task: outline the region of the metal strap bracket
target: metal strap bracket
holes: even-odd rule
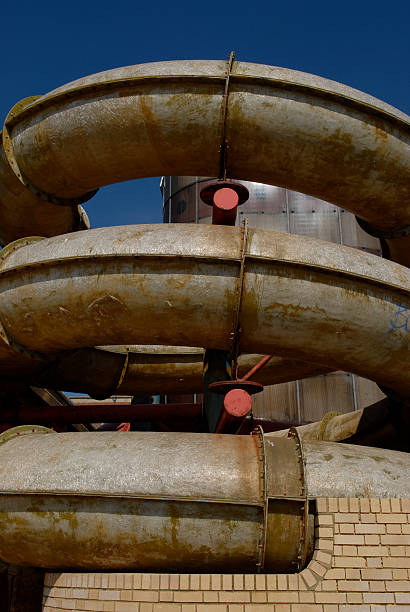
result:
[[[288,437],[294,439],[296,446],[296,450],[298,458],[298,462],[300,473],[301,490],[302,496],[301,519],[300,538],[300,542],[297,560],[297,570],[300,571],[304,568],[306,562],[307,556],[308,536],[307,538],[309,507],[309,503],[306,492],[304,466],[303,461],[301,441],[296,428],[291,426],[288,433]]]
[[[219,177],[224,180],[226,180],[227,151],[228,147],[228,143],[226,137],[226,125],[228,110],[229,88],[233,64],[235,60],[235,52],[231,51],[228,62],[227,73],[226,75],[224,93],[222,103],[222,133],[220,149],[221,156],[220,161],[220,170]]]
[[[233,336],[232,356],[234,376],[237,378],[238,361],[240,333],[241,333],[240,318],[243,298],[245,269],[247,248],[248,246],[248,223],[246,217],[243,222],[243,226],[241,229],[242,237],[240,267],[239,277],[238,282],[239,286],[238,291],[238,297]]]
[[[261,491],[261,495],[263,503],[263,518],[260,527],[258,543],[258,553],[256,563],[258,573],[260,573],[264,566],[266,549],[267,533],[268,511],[268,506],[269,500],[267,494],[267,483],[266,460],[265,442],[263,429],[259,426],[251,432],[251,435],[257,439],[257,444],[259,451],[260,473]]]

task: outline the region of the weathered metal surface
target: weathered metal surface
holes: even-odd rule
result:
[[[305,566],[308,548],[312,547],[313,532],[308,532],[308,504],[304,480],[302,459],[299,442],[292,438],[273,443],[262,436],[262,440],[266,474],[265,481],[266,518],[265,555],[265,564],[284,572],[289,566],[293,566],[293,571],[300,571]]]
[[[167,571],[172,570],[201,572],[206,569],[223,572],[228,567],[233,571],[254,571],[261,509],[255,506],[167,501],[153,501],[137,499],[50,496],[40,494],[35,496],[2,496],[0,518],[2,534],[0,538],[0,555],[19,565],[35,564],[41,567],[99,570]]]
[[[402,497],[410,494],[409,454],[339,444],[304,442],[303,449],[305,484],[295,441],[290,439],[264,440],[258,436],[243,436],[134,432],[124,434],[102,433],[27,435],[12,439],[0,446],[0,559],[10,563],[57,568],[163,570],[211,570],[254,571],[260,562],[266,571],[294,571],[303,558],[312,536],[311,523],[302,512],[306,499],[335,494],[341,497]]]
[[[29,425],[25,424],[11,428],[0,434],[0,445],[4,445],[11,440],[25,436],[33,434],[54,434],[55,432],[51,429],[44,427],[40,425]]]
[[[328,412],[321,421],[311,423],[297,427],[298,434],[302,440],[322,440],[335,442],[344,440],[356,432],[364,410],[357,410],[357,411],[341,414]],[[282,431],[273,432],[266,434],[268,438],[276,439],[277,437],[282,438],[287,436],[287,430],[285,429]]]
[[[398,497],[405,498],[410,496],[410,454],[403,452],[331,442],[307,440],[302,440],[302,444],[305,470],[306,486],[310,497]]]
[[[272,359],[273,355],[266,355],[254,366],[247,372],[244,376],[240,377],[241,382],[244,382],[248,380],[253,376],[261,369]]]
[[[240,351],[272,353],[307,361],[313,358],[327,367],[354,372],[379,382],[403,395],[409,394],[410,336],[402,320],[410,307],[409,291],[410,271],[399,265],[362,252],[307,238],[250,229],[246,249],[242,251],[241,228],[217,226],[190,226],[182,224],[104,228],[39,241],[9,254],[0,268],[0,309],[3,325],[13,340],[29,351],[46,353],[104,344],[147,343],[193,345],[228,350],[233,348],[238,317],[241,330]],[[202,324],[204,320],[214,320],[212,329]]]
[[[182,61],[139,65],[121,68],[82,78],[49,93],[13,114],[7,121],[7,152],[10,163],[32,188],[58,198],[76,198],[101,185],[144,176],[189,174],[195,176],[216,176],[219,172],[224,141],[229,141],[229,157],[223,163],[229,177],[280,185],[336,203],[354,212],[377,229],[397,231],[410,224],[410,195],[409,116],[373,97],[335,82],[312,75],[281,68],[240,62],[230,63],[228,92],[226,91],[227,63],[222,61]],[[12,190],[8,188],[3,198],[7,205]],[[10,169],[6,165],[2,173],[9,180]],[[409,259],[403,248],[399,255]],[[45,234],[51,228],[45,221]]]
[[[25,436],[25,443],[16,437],[0,447],[0,558],[18,564],[26,565],[35,562],[37,566],[106,569],[194,569],[223,570],[227,566],[238,571],[265,569],[269,571],[292,571],[298,567],[302,517],[291,510],[304,489],[298,478],[299,470],[295,444],[290,440],[281,441],[264,454],[263,435],[250,437],[135,433],[122,435],[120,445],[118,433],[47,436],[45,445],[38,435]]]
[[[48,434],[15,437],[0,447],[1,468],[0,491],[27,493],[39,491],[52,491],[56,494],[83,495],[112,495],[171,500],[229,501],[253,505],[261,502],[259,480],[253,476],[259,467],[254,441],[246,436],[237,437],[221,435],[133,432],[123,435],[107,432]]]
[[[58,444],[54,443],[54,436],[47,436],[46,444],[41,444],[40,436],[32,435],[26,446],[15,439],[0,447],[1,461],[0,484],[0,557],[19,564],[35,563],[47,567],[72,567],[110,569],[199,569],[204,566],[221,570],[227,565],[238,570],[256,569],[257,546],[263,509],[258,472],[258,458],[253,438],[222,436],[134,433],[120,435],[108,433],[58,436]]]

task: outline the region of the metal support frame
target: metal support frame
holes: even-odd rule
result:
[[[185,419],[192,420],[201,419],[202,412],[200,403],[164,404],[129,404],[117,402],[116,403],[94,404],[89,404],[81,406],[66,406],[56,405],[42,407],[28,406],[0,410],[0,418],[1,422],[16,423],[45,424],[49,422],[63,424],[99,422],[119,422],[126,421],[143,422],[147,421]]]

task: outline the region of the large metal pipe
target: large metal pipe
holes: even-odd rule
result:
[[[315,497],[378,497],[407,498],[410,493],[410,453],[370,447],[340,443],[308,440],[301,440],[307,489],[309,495]],[[273,445],[277,442],[272,440]]]
[[[50,568],[103,569],[204,571],[298,571],[306,561],[312,542],[312,522],[308,513],[308,500],[321,496],[360,497],[403,497],[410,495],[410,457],[403,453],[328,443],[304,442],[302,452],[296,439],[268,440],[260,433],[250,436],[135,432],[119,434],[107,433],[9,435],[0,448],[0,559],[18,565],[33,565]]]
[[[19,387],[22,383],[48,387],[52,386],[66,391],[88,393],[95,398],[105,398],[113,394],[130,395],[184,393],[195,393],[202,392],[202,378],[204,351],[198,348],[146,346],[114,347],[86,348],[62,352],[56,355],[43,355],[38,358],[20,352],[9,345],[0,345],[0,361],[2,365],[2,374],[0,381],[2,388]],[[329,368],[318,365],[275,356],[266,367],[256,373],[253,379],[265,385],[282,383],[330,372]],[[238,357],[239,375],[244,374],[261,360],[262,355],[245,354]]]
[[[22,199],[24,215],[35,228],[39,197],[69,205],[89,197],[89,192],[102,185],[144,176],[171,175],[218,176],[224,143],[230,141],[226,172],[229,177],[284,186],[337,204],[355,213],[388,238],[393,256],[409,265],[410,192],[409,117],[391,106],[359,91],[320,77],[286,69],[242,62],[206,61],[178,61],[123,67],[79,79],[34,100],[23,101],[10,112],[3,131],[4,156],[0,165],[1,200],[5,208],[11,209],[11,200],[26,190],[36,194]],[[55,221],[51,215],[36,231],[41,234],[52,232]],[[17,191],[10,168],[20,182]],[[225,92],[228,75],[230,88]]]
[[[46,239],[10,252],[2,262],[0,273],[0,307],[4,337],[29,352],[50,353],[82,347],[107,344],[142,343],[197,345],[231,350],[240,327],[240,351],[277,354],[302,360],[314,360],[319,364],[356,373],[379,382],[405,396],[410,390],[410,368],[409,335],[401,320],[403,313],[410,309],[409,289],[410,271],[402,266],[365,253],[309,238],[251,229],[246,236],[241,228],[218,226],[194,226],[181,224],[103,228]],[[202,323],[211,317],[215,323],[211,329]]]

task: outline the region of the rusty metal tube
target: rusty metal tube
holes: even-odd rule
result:
[[[29,352],[50,353],[88,346],[139,342],[206,346],[224,350],[232,348],[237,326],[241,328],[240,351],[273,353],[306,361],[313,359],[326,367],[354,372],[379,382],[405,396],[410,391],[409,336],[399,314],[410,308],[409,289],[410,271],[399,265],[370,255],[309,238],[251,229],[245,237],[241,228],[218,226],[155,225],[103,228],[42,240],[10,252],[0,264],[0,306],[4,338]],[[202,324],[209,316],[216,322],[211,330]]]
[[[337,442],[350,437],[356,433],[358,427],[364,411],[363,409],[343,414],[339,414],[330,412],[325,414],[322,420],[296,427],[299,437],[303,440],[323,440]],[[288,428],[282,430],[265,434],[269,438],[286,438],[288,434]]]
[[[7,344],[0,345],[0,361],[2,365],[2,374],[0,381],[2,388],[14,388],[26,384],[63,389],[67,391],[87,393],[96,398],[103,399],[115,393],[121,395],[183,393],[193,393],[202,392],[203,350],[194,348],[188,350],[184,347],[170,347],[134,346],[128,347],[86,348],[62,352],[56,355],[43,355],[39,358],[22,353]],[[330,372],[331,370],[317,364],[303,362],[276,356],[270,360],[269,364],[255,374],[254,379],[264,385],[277,384]],[[238,357],[239,375],[244,374],[262,359],[262,355],[245,354]]]
[[[410,225],[410,194],[409,117],[386,103],[344,85],[309,74],[282,68],[234,61],[230,71],[228,97],[225,93],[227,63],[223,61],[177,61],[123,67],[79,79],[32,101],[24,101],[12,110],[5,122],[0,169],[1,202],[8,215],[5,222],[11,226],[6,239],[12,240],[14,215],[19,214],[21,224],[27,218],[40,234],[62,231],[58,215],[68,214],[56,206],[36,226],[38,209],[45,210],[36,194],[53,201],[82,197],[91,190],[105,184],[146,176],[187,174],[201,176],[216,176],[219,172],[222,138],[229,140],[229,153],[226,171],[230,177],[284,186],[335,203],[357,214],[377,230],[395,232],[399,237],[388,240],[393,256],[409,264],[408,236],[401,237],[399,232]],[[13,213],[11,201],[17,194],[21,213]],[[66,231],[71,229],[72,220],[68,217]]]
[[[335,494],[339,496],[403,497],[410,494],[410,460],[408,454],[332,443],[302,443],[303,465],[296,439],[266,440],[263,435],[245,436],[135,432],[122,434],[106,433],[8,435],[6,441],[0,445],[0,559],[13,564],[58,568],[156,570],[220,571],[229,566],[230,571],[295,571],[305,562],[312,535],[304,513],[308,499]]]

